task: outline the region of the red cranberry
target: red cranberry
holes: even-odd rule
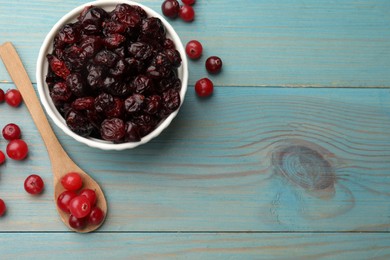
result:
[[[27,192],[33,195],[35,195],[41,193],[44,187],[44,183],[41,177],[37,175],[34,174],[27,177],[24,183],[24,188],[26,191]]]
[[[70,213],[76,217],[77,218],[83,218],[87,216],[88,216],[91,211],[91,205],[89,199],[85,196],[79,196],[81,195],[74,197],[69,203],[69,207]]]
[[[203,51],[203,47],[201,43],[199,41],[195,40],[192,40],[188,42],[186,46],[186,52],[189,58],[193,59],[197,59],[201,57]]]
[[[69,172],[61,178],[61,183],[62,185],[66,190],[73,191],[79,190],[82,186],[82,179],[80,175],[78,173],[74,172]]]
[[[3,90],[1,88],[0,91],[0,103],[4,101],[5,99],[5,94]]]
[[[17,107],[21,104],[22,100],[22,97],[19,91],[15,89],[10,89],[12,90],[8,90],[5,95],[5,100],[7,104],[13,107]]]
[[[178,1],[176,0],[165,0],[162,4],[161,9],[162,7],[162,13],[166,16],[170,18],[175,18],[178,16],[180,9],[180,5]]]
[[[0,217],[4,215],[6,211],[6,205],[4,201],[0,198]]]
[[[94,206],[96,204],[97,198],[96,193],[94,190],[90,189],[86,189],[88,188],[81,190],[79,194],[80,195],[85,196],[89,199],[91,206]]]
[[[212,56],[208,58],[205,63],[206,68],[209,73],[215,74],[219,72],[221,72],[220,71],[222,67],[222,61],[219,57],[215,56]]]
[[[14,139],[16,140],[11,140],[8,144],[6,150],[7,156],[14,160],[21,160],[25,159],[28,153],[28,147],[27,145],[23,140],[19,139]]]
[[[184,21],[186,22],[190,22],[194,20],[195,14],[195,12],[192,6],[188,5],[183,5],[180,9],[179,13],[179,17]]]
[[[0,152],[0,165],[1,165],[5,162],[6,158],[4,153],[1,151]]]
[[[71,227],[78,230],[82,229],[86,227],[88,223],[88,219],[86,218],[78,218],[72,215],[69,216],[69,220],[68,222]]]
[[[198,80],[195,85],[195,90],[198,96],[202,97],[206,97],[211,95],[213,92],[213,84],[211,80],[207,78],[203,78],[199,80]]]
[[[62,210],[65,212],[70,213],[69,207],[69,203],[72,199],[76,197],[78,195],[73,191],[64,191],[58,196],[57,201],[57,206]]]
[[[91,211],[88,218],[88,223],[92,225],[97,225],[101,224],[104,219],[105,214],[104,213],[99,207],[96,207],[91,210]]]
[[[190,5],[191,5],[195,4],[196,0],[182,0],[183,4]]]
[[[11,141],[9,140],[19,139],[21,136],[21,131],[18,125],[11,123],[5,126],[2,131],[2,134],[5,139]]]

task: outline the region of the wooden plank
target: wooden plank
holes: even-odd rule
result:
[[[151,234],[113,233],[95,233],[87,235],[55,233],[28,233],[26,234],[0,234],[0,249],[3,259],[51,259],[55,256],[55,259],[109,259],[162,259],[292,259],[290,258],[307,260],[312,259],[388,259],[390,255],[390,234],[266,234],[173,234],[155,233]],[[48,247],[47,241],[51,241]]]
[[[109,203],[110,214],[102,230],[107,231],[355,231],[389,231],[389,208],[390,128],[390,93],[385,89],[345,89],[229,88],[217,87],[214,96],[209,99],[200,100],[189,90],[184,106],[170,128],[150,143],[133,150],[118,152],[93,149],[78,143],[66,136],[55,125],[54,130],[70,156],[97,181],[103,186]],[[29,159],[22,162],[7,161],[5,165],[0,167],[0,196],[10,205],[7,217],[1,219],[1,231],[29,231],[66,230],[58,219],[52,201],[52,189],[50,167],[46,151],[25,107],[11,108],[5,104],[0,104],[0,126],[13,121],[22,127],[23,135],[30,145]],[[45,193],[38,197],[30,196],[23,191],[23,181],[31,173],[41,174],[47,184]],[[0,143],[0,149],[4,151],[6,143],[3,139]],[[7,88],[12,84],[1,84]]]
[[[222,3],[215,1],[200,1],[195,5],[196,19],[190,24],[177,20],[171,22],[185,43],[194,38],[200,40],[205,46],[204,56],[200,61],[190,62],[190,73],[189,84],[194,84],[196,80],[207,75],[204,66],[204,61],[207,56],[218,55],[224,60],[224,68],[222,74],[212,78],[218,86],[257,86],[372,87],[390,87],[390,2],[386,0],[369,0],[363,1],[351,0],[319,2],[315,0],[293,1],[289,0],[273,1],[247,0],[244,4],[240,1],[228,0]],[[25,63],[30,76],[35,81],[35,65],[40,45],[46,34],[58,19],[80,3],[75,0],[66,1],[52,0],[10,2],[5,0],[0,0],[0,42],[13,41]],[[160,12],[161,0],[145,0],[139,2],[149,6]],[[0,81],[11,81],[2,64],[0,64]]]

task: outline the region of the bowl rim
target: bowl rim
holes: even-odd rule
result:
[[[187,91],[188,77],[188,63],[183,44],[179,36],[167,20],[151,8],[139,3],[129,0],[99,0],[82,4],[76,7],[64,15],[50,30],[46,36],[40,48],[37,61],[36,71],[37,89],[39,94],[40,100],[49,116],[58,127],[69,136],[80,142],[92,147],[104,150],[118,150],[131,149],[146,143],[155,138],[165,129],[167,128],[178,113],[184,101],[185,95]],[[158,126],[150,133],[137,142],[129,142],[116,144],[111,142],[89,137],[83,137],[75,133],[66,125],[65,120],[59,113],[56,107],[55,107],[49,94],[48,87],[45,80],[48,66],[46,56],[52,48],[52,45],[55,35],[64,24],[75,21],[76,18],[86,6],[97,6],[103,8],[112,8],[121,3],[126,4],[139,6],[145,10],[149,17],[156,17],[160,19],[165,27],[167,32],[167,36],[172,39],[181,56],[182,60],[181,66],[178,69],[178,73],[181,80],[180,98],[181,98],[180,106],[166,118],[161,121]]]

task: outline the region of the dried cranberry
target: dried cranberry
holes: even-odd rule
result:
[[[180,107],[180,94],[178,90],[174,89],[169,89],[163,93],[163,100],[164,108],[170,113],[171,113]]]
[[[128,83],[124,82],[116,82],[113,84],[108,88],[105,88],[105,90],[108,94],[109,93],[114,96],[120,97],[124,97],[129,95],[130,94],[131,94],[132,90],[131,86]]]
[[[89,136],[93,129],[93,125],[89,122],[88,118],[81,113],[71,109],[66,118],[66,122],[69,128],[74,132],[79,135],[84,137]]]
[[[114,66],[118,58],[118,55],[115,53],[111,51],[107,50],[102,50],[96,54],[94,58],[94,63],[98,65],[104,65],[108,67],[110,67]]]
[[[104,76],[105,76],[104,72],[104,68],[101,66],[90,65],[88,68],[87,83],[88,81],[89,86],[90,86],[94,89],[100,88],[103,84]]]
[[[81,47],[80,47],[76,45],[72,45],[68,47],[63,51],[63,58],[69,63],[70,67],[70,69],[77,70],[81,70],[85,64],[85,62],[87,58],[86,54]]]
[[[165,49],[164,52],[169,61],[172,66],[172,67],[176,68],[180,66],[182,61],[181,58],[180,54],[177,50],[173,49]]]
[[[150,115],[144,114],[142,114],[137,116],[133,119],[135,124],[139,127],[138,131],[141,137],[145,136],[151,132],[152,132],[158,123],[158,120],[154,117]]]
[[[119,33],[117,34],[123,34],[126,30],[127,29],[126,25],[119,22],[108,20],[104,22],[103,25],[104,34],[107,35]]]
[[[146,100],[145,112],[149,114],[155,114],[160,110],[161,104],[161,97],[158,95],[153,95],[149,97]]]
[[[122,23],[132,28],[139,26],[142,19],[139,13],[133,6],[126,4],[118,4],[115,9],[111,12],[111,19]]]
[[[66,79],[66,84],[69,88],[70,90],[75,96],[80,97],[84,95],[86,91],[85,88],[85,84],[83,80],[83,78],[80,73],[70,73]]]
[[[94,103],[96,111],[100,113],[106,111],[110,109],[115,105],[113,96],[107,93],[102,93],[96,97]]]
[[[57,82],[50,91],[50,95],[54,102],[65,101],[67,101],[71,98],[72,94],[71,90],[70,90],[65,82]]]
[[[120,141],[125,135],[125,125],[123,121],[123,120],[117,118],[113,118],[111,119],[107,119],[102,122],[101,127],[101,136],[104,140],[111,141]]]
[[[79,111],[85,110],[89,110],[94,109],[94,100],[96,100],[92,97],[80,97],[82,98],[75,99],[72,104],[71,107],[75,110],[81,110]]]
[[[70,72],[66,65],[64,61],[59,60],[56,56],[48,54],[47,57],[51,70],[58,76],[64,79],[70,74]]]
[[[153,55],[153,51],[152,47],[148,44],[143,42],[136,42],[134,43],[133,43],[129,46],[128,51],[131,56],[138,60],[144,61],[148,59]]]
[[[111,49],[118,47],[119,45],[123,43],[126,39],[123,35],[117,33],[115,34],[111,34],[104,38],[103,40],[103,44],[107,47]]]
[[[116,63],[111,69],[110,67],[109,73],[113,76],[118,77],[122,75],[127,72],[128,68],[128,65],[124,59],[119,59]]]
[[[162,40],[164,39],[166,34],[166,30],[162,23],[160,19],[155,17],[151,17],[144,19],[142,24],[141,31],[140,39],[145,41],[146,40]]]
[[[93,6],[91,6],[83,12],[79,17],[78,20],[82,23],[84,24],[85,22],[92,21],[96,21],[102,23],[104,19],[108,16],[107,12],[103,9],[99,7]]]
[[[136,113],[142,110],[144,103],[145,98],[143,95],[139,94],[133,94],[133,95],[127,98],[124,103],[125,109],[126,112],[130,114]]]
[[[136,93],[143,94],[147,93],[152,91],[153,87],[153,83],[151,79],[146,76],[142,75],[139,75],[134,79],[132,83],[132,87]]]
[[[140,127],[134,123],[130,121],[127,121],[125,127],[125,136],[124,140],[127,142],[136,142],[140,141],[141,137],[139,133],[139,129]]]
[[[115,104],[111,109],[106,111],[105,114],[108,118],[121,118],[123,117],[124,109],[124,102],[119,98],[114,98],[114,102]]]
[[[54,44],[55,48],[61,48],[65,46],[67,44],[72,44],[80,40],[80,31],[79,24],[77,23],[70,23],[65,25],[59,30],[59,31],[54,40]]]
[[[85,57],[90,58],[94,56],[97,52],[101,50],[103,45],[102,40],[100,37],[96,36],[87,36],[83,38],[80,44],[81,49],[82,47],[83,54]]]

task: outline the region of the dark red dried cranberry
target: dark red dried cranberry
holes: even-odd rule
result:
[[[127,29],[126,25],[119,22],[108,20],[104,22],[103,21],[103,26],[104,34],[107,35],[119,33],[117,34],[123,34],[126,30]]]
[[[86,8],[88,9],[84,9],[83,13],[79,16],[78,20],[82,23],[84,23],[88,21],[97,21],[101,23],[102,23],[107,16],[108,16],[107,12],[103,9],[99,7],[94,6],[90,6]]]
[[[127,25],[128,26],[132,28],[134,28],[140,25],[142,19],[138,11],[133,6],[126,4],[118,4],[115,9],[111,12],[111,19]]]
[[[144,103],[145,98],[143,95],[139,94],[133,94],[133,95],[127,98],[124,103],[125,111],[130,114],[136,113],[142,110]]]
[[[70,71],[67,67],[64,61],[59,60],[56,56],[49,54],[48,53],[47,57],[51,70],[58,76],[64,79],[70,74]]]
[[[71,105],[71,107],[75,110],[80,110],[78,111],[86,110],[90,110],[94,109],[94,102],[95,98],[93,97],[83,97],[75,99]]]
[[[85,88],[85,84],[81,75],[82,74],[76,72],[76,73],[70,73],[66,79],[66,84],[74,95],[78,97],[80,97],[84,96],[86,91]]]
[[[89,122],[88,118],[81,113],[71,109],[66,117],[66,122],[69,128],[74,132],[79,135],[84,136],[89,136],[92,131],[93,131],[93,127],[91,123]]]
[[[153,79],[160,80],[163,78],[167,78],[171,74],[171,70],[165,66],[157,66],[152,64],[147,68],[146,73],[147,76]]]
[[[125,97],[132,93],[132,88],[129,83],[123,82],[117,81],[119,82],[114,82],[109,88],[105,88],[105,91],[108,93],[112,94],[113,96],[120,97]]]
[[[139,127],[138,131],[141,137],[145,136],[154,130],[157,124],[158,124],[158,120],[154,117],[150,115],[144,114],[143,114],[136,116],[133,120],[133,122]]]
[[[68,47],[63,51],[63,58],[69,63],[72,70],[80,70],[84,67],[87,57],[85,54],[85,53],[82,48],[76,45],[72,45]]]
[[[65,25],[59,30],[59,31],[54,40],[54,44],[55,48],[61,48],[65,46],[67,44],[72,44],[80,40],[80,31],[79,24],[77,23],[70,23]]]
[[[164,40],[163,47],[166,49],[173,49],[175,48],[175,44],[174,43],[171,39],[167,38]]]
[[[103,65],[109,67],[110,67],[114,66],[118,58],[118,55],[115,53],[111,51],[107,50],[102,50],[96,54],[94,58],[94,63],[98,65]]]
[[[150,45],[143,42],[136,42],[134,43],[133,43],[129,46],[128,51],[131,56],[138,60],[144,61],[150,58],[153,54],[153,50],[151,46]]]
[[[170,62],[171,66],[175,68],[179,67],[181,64],[181,58],[180,54],[177,50],[173,49],[167,49],[163,51]]]
[[[108,118],[122,118],[124,113],[124,102],[119,98],[114,98],[114,102],[115,104],[111,109],[106,111],[105,114]]]
[[[104,140],[111,141],[121,141],[121,140],[125,135],[125,124],[122,119],[116,118],[112,118],[110,119],[106,119],[102,122],[101,127],[101,136]]]
[[[102,93],[96,97],[94,103],[96,111],[100,113],[107,111],[114,107],[115,105],[113,96],[107,93]]]
[[[143,94],[151,92],[153,89],[153,83],[151,79],[146,76],[142,75],[138,75],[133,81],[132,84],[132,88],[135,92],[139,94]]]
[[[111,34],[106,37],[103,39],[103,43],[106,47],[111,49],[116,48],[126,40],[126,38],[122,35],[117,33],[115,34]]]
[[[174,89],[169,89],[163,93],[163,103],[164,107],[168,113],[172,113],[174,111],[179,108],[180,104],[180,94],[178,90]]]
[[[82,47],[83,55],[88,58],[89,58],[93,57],[96,53],[102,49],[103,45],[102,40],[100,37],[96,36],[87,36],[83,38],[80,44],[81,49]]]
[[[126,73],[128,69],[128,65],[124,59],[119,59],[113,67],[109,69],[109,72],[112,76],[117,77],[121,76]]]
[[[146,105],[144,111],[145,109],[145,112],[152,115],[157,113],[160,110],[161,106],[161,97],[158,95],[153,95],[147,98],[146,99]]]
[[[72,93],[68,87],[65,82],[56,82],[50,91],[50,95],[54,102],[56,103],[62,101],[67,101],[71,98],[72,94]]]
[[[165,28],[162,23],[160,19],[155,17],[150,17],[143,20],[141,30],[140,39],[144,41],[147,40],[158,40],[156,41],[162,40],[165,38],[166,32]]]
[[[88,65],[88,70],[87,81],[89,85],[90,86],[94,89],[98,89],[98,88],[102,87],[105,74],[104,73],[104,68],[101,66],[90,65],[89,67]]]
[[[140,141],[141,137],[139,133],[139,131],[140,127],[134,123],[130,121],[127,121],[125,127],[125,136],[124,141],[129,142],[136,142]]]

